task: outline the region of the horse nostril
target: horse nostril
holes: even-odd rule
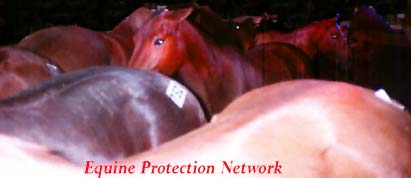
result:
[[[158,38],[154,41],[154,45],[162,45],[164,42],[164,40],[160,38]]]

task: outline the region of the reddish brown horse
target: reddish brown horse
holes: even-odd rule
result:
[[[146,25],[140,29],[136,37],[140,41],[136,43],[136,48],[129,63],[129,67],[141,68],[155,70],[173,77],[191,89],[200,99],[203,103],[206,109],[211,115],[220,111],[231,101],[250,89],[263,85],[263,83],[271,83],[280,81],[264,81],[261,66],[243,53],[242,43],[238,38],[237,32],[232,28],[231,24],[223,21],[208,11],[200,8],[189,8],[173,11],[169,10],[161,13],[147,21]],[[287,70],[286,75],[267,78],[265,79],[291,79]],[[267,71],[274,75],[281,73],[275,70],[280,67],[276,66],[271,70],[267,65]]]
[[[7,47],[1,47],[0,50],[0,99],[2,99],[13,95],[41,81],[57,75],[63,72],[58,66],[47,59],[37,55],[28,50],[10,46]]]
[[[87,160],[92,160],[100,163],[120,159],[156,147],[165,142],[194,129],[206,123],[202,109],[196,98],[183,86],[163,75],[154,72],[135,70],[117,67],[94,67],[60,75],[39,84],[12,97],[0,102],[0,134],[8,135],[49,147],[56,154],[81,165]]]
[[[337,18],[332,18],[310,24],[304,27],[299,28],[293,31],[285,33],[286,32],[270,31],[257,34],[255,38],[255,45],[264,44],[274,42],[283,42],[295,45],[307,54],[312,59],[312,66],[315,77],[320,78],[336,80],[337,79],[347,79],[346,73],[348,66],[348,48],[345,35],[341,30],[337,22]]]
[[[403,32],[394,31],[377,12],[374,8],[362,5],[356,9],[351,21],[349,31],[351,53],[354,65],[353,70],[353,82],[360,85],[374,89],[383,88],[394,98],[398,100],[408,108],[411,108],[411,72],[410,68],[411,64],[411,43]]]
[[[127,60],[115,54],[121,54],[125,52],[116,53],[112,56],[110,49],[105,40],[99,33],[88,29],[77,26],[60,26],[56,27],[52,27],[43,29],[33,33],[26,37],[18,43],[18,46],[28,49],[38,54],[46,57],[61,66],[63,70],[67,71],[67,72],[93,66],[102,65],[108,65],[111,63],[117,63],[113,61],[125,61]]]
[[[256,64],[257,68],[261,71],[263,79],[265,85],[278,81],[301,78],[308,78],[312,77],[312,73],[310,65],[310,58],[302,51],[298,48],[292,45],[285,43],[269,43],[255,46],[246,52],[252,61]]]
[[[231,101],[245,92],[251,89],[261,85],[260,75],[256,71],[251,63],[240,51],[241,44],[236,42],[234,36],[227,33],[223,33],[234,29],[228,26],[219,26],[224,22],[215,20],[212,15],[203,16],[204,13],[198,9],[193,12],[192,8],[173,11],[171,10],[163,12],[152,18],[141,28],[136,36],[136,48],[129,63],[129,67],[137,68],[152,69],[173,77],[192,90],[200,98],[209,114],[213,114],[222,110]],[[190,15],[191,22],[185,19]]]
[[[146,171],[144,177],[161,177],[153,166],[160,165],[180,166],[190,164],[197,167],[211,165],[215,168],[213,173],[199,173],[198,168],[196,174],[191,168],[191,174],[167,174],[167,177],[174,177],[191,178],[196,177],[251,178],[282,177],[289,178],[304,177],[317,178],[378,177],[407,178],[411,176],[411,131],[409,127],[411,123],[410,115],[375,97],[372,91],[360,87],[342,83],[306,80],[300,81],[285,82],[252,91],[242,96],[227,107],[224,111],[213,118],[213,122],[161,146],[158,149],[134,156],[119,162],[118,165],[139,165],[141,171],[143,161],[148,161],[152,164]],[[13,139],[1,137],[0,143],[7,143],[5,152],[0,157],[0,161],[5,163],[5,170],[13,175],[17,174],[21,177],[28,177],[34,173],[43,177],[82,177],[86,166],[68,166],[50,155],[45,148],[34,147],[27,143],[23,144]],[[270,164],[274,166],[270,174],[248,173],[248,167],[254,165],[267,165],[260,170],[267,170]],[[22,163],[8,161],[17,157],[27,158],[22,160],[30,165],[24,169],[32,171],[9,171],[12,167],[20,168]],[[106,174],[102,171],[101,177],[132,177],[136,174]],[[101,164],[91,163],[93,169]],[[244,167],[245,173],[233,173],[239,171]],[[223,160],[228,164],[228,168],[224,167]],[[155,170],[156,174],[151,174],[151,168]],[[96,178],[99,173],[92,173]],[[23,150],[18,152],[9,150]],[[273,173],[276,168],[277,174]],[[187,172],[185,168],[181,169]]]
[[[133,12],[129,17],[124,20],[111,31],[107,32],[99,32],[77,26],[62,26],[46,28],[33,33],[28,36],[19,42],[18,46],[25,48],[48,58],[59,65],[66,71],[70,71],[77,70],[82,68],[100,65],[115,65],[126,66],[129,60],[132,51],[134,47],[134,42],[132,41],[132,37],[137,30],[152,13],[150,10],[142,7]]]

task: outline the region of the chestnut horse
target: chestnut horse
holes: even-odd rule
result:
[[[171,10],[159,13],[148,21],[138,32],[136,36],[136,47],[129,64],[129,67],[155,70],[174,78],[192,90],[197,96],[210,116],[220,111],[230,102],[250,89],[261,86],[265,83],[273,83],[281,80],[265,81],[262,72],[261,65],[251,59],[244,53],[241,40],[239,40],[237,32],[232,28],[231,24],[224,21],[208,11],[201,8],[188,8],[177,10]],[[268,77],[266,79],[290,79],[289,75],[284,76]],[[273,70],[266,66],[267,72],[271,72],[274,75],[280,73],[274,70],[279,66],[274,66]],[[274,64],[277,62],[273,62],[269,64]]]
[[[226,25],[220,20],[200,9],[187,8],[179,10],[170,10],[161,12],[147,21],[145,25],[140,29],[135,37],[136,41],[136,47],[130,60],[129,67],[136,68],[150,69],[158,71],[168,76],[171,76],[189,88],[194,92],[202,103],[207,113],[211,115],[222,110],[231,101],[250,89],[261,86],[260,75],[246,56],[241,53],[241,44],[237,42],[235,36],[227,32],[233,30],[230,26]],[[190,16],[189,20],[186,18]]]
[[[110,65],[127,66],[131,53],[134,47],[134,43],[131,38],[138,29],[152,14],[151,10],[142,7],[133,12],[130,16],[117,25],[112,31],[100,32],[77,26],[61,26],[45,28],[35,32],[26,37],[18,43],[18,47],[23,47],[48,58],[59,65],[67,72],[93,66],[102,65]]]
[[[293,45],[286,43],[269,43],[255,46],[247,51],[246,53],[252,61],[256,64],[258,69],[260,69],[262,74],[264,85],[273,83],[273,82],[292,79],[311,78],[313,74],[310,67],[310,58],[302,51],[298,48]]]
[[[0,48],[0,99],[3,99],[13,95],[41,81],[57,75],[63,72],[58,65],[53,63],[47,59],[37,55],[28,50],[16,47],[10,46],[5,46]]]
[[[348,48],[345,35],[341,30],[337,22],[337,18],[329,18],[331,19],[322,20],[294,30],[290,32],[268,31],[257,34],[255,38],[255,45],[264,44],[274,42],[283,42],[295,45],[307,54],[311,58],[312,67],[315,77],[318,78],[333,80],[344,80],[348,79],[347,71],[349,66],[348,59]]]
[[[108,65],[112,63],[123,63],[119,61],[127,61],[124,55],[124,51],[116,53],[111,53],[108,45],[103,37],[95,31],[85,28],[77,26],[56,26],[42,29],[33,33],[26,37],[17,44],[20,47],[28,49],[40,55],[48,58],[61,67],[66,72],[77,70],[83,68],[100,65]]]
[[[57,76],[30,88],[8,99],[0,101],[0,133],[49,147],[57,154],[73,162],[82,164],[87,160],[92,160],[100,163],[124,158],[130,155],[154,148],[163,143],[198,127],[206,122],[201,106],[193,95],[182,85],[160,74],[149,71],[143,71],[117,67],[95,67],[68,73]]]
[[[290,178],[302,177],[319,178],[368,177],[407,178],[411,176],[411,131],[409,127],[411,123],[411,116],[378,98],[370,90],[344,83],[308,80],[284,82],[254,90],[242,96],[229,105],[224,111],[214,117],[213,122],[165,144],[154,150],[130,157],[125,160],[119,161],[117,165],[136,166],[139,174],[143,168],[143,162],[148,161],[152,164],[145,171],[144,177],[162,177],[154,166],[165,166],[170,165],[170,172],[173,167],[191,164],[191,173],[187,173],[187,169],[183,168],[177,173],[162,174],[167,177],[180,178],[204,177],[241,178],[281,177]],[[87,168],[85,164],[78,166],[70,165],[58,158],[53,157],[46,148],[28,143],[22,143],[17,139],[0,136],[0,143],[8,143],[1,147],[6,149],[0,157],[0,163],[3,162],[7,173],[21,177],[28,177],[34,175],[44,177],[81,177],[100,176],[96,171],[83,175]],[[107,174],[100,170],[102,177],[135,177],[135,174]],[[11,171],[11,168],[21,168],[21,163],[9,161],[13,159],[19,158],[26,163],[25,171]],[[200,167],[210,165],[215,167],[213,173],[199,173]],[[255,165],[266,166],[259,170],[266,173],[255,173],[249,173],[249,167]],[[89,173],[101,164],[91,163]],[[266,172],[272,164],[271,173]],[[197,172],[193,172],[195,164]],[[155,173],[150,173],[153,168]],[[182,169],[185,173],[179,173]],[[226,167],[223,162],[227,163]]]
[[[360,85],[374,89],[383,88],[394,98],[399,101],[409,109],[411,106],[411,72],[410,68],[411,64],[411,43],[403,32],[394,31],[377,12],[374,8],[364,5],[357,7],[352,17],[349,30],[349,34],[351,53],[354,65],[353,70],[353,82]]]

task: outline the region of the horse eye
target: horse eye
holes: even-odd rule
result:
[[[155,38],[154,45],[162,45],[164,42],[164,40],[160,38],[157,38],[156,40]]]
[[[234,29],[240,29],[240,26],[237,22],[234,27],[236,28]]]
[[[331,34],[331,37],[334,39],[338,38],[337,37],[337,35],[335,34]]]

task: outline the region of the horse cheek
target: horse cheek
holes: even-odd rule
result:
[[[179,45],[175,45],[172,43],[168,43],[163,49],[163,54],[162,59],[159,60],[159,68],[160,72],[168,76],[170,76],[174,74],[177,71],[181,64],[185,55],[184,54],[184,50],[181,49],[177,46]]]

